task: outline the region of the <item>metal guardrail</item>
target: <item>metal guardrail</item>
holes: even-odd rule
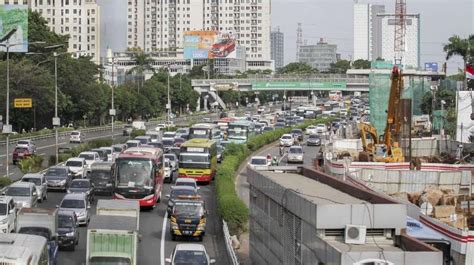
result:
[[[47,134],[27,137],[23,137],[12,139],[8,142],[11,144],[16,144],[17,141],[24,140],[40,140],[50,138],[54,138],[56,133],[51,133]],[[193,121],[191,120],[199,119],[205,117],[211,117],[218,114],[212,113],[213,114],[206,113],[208,114],[184,116],[177,118],[173,119],[174,122]],[[111,124],[106,126],[96,127],[91,128],[79,129],[80,132],[87,133],[103,131],[111,130]],[[164,123],[166,121],[164,120],[159,120],[146,123],[147,126],[151,126],[156,125],[160,123]],[[69,135],[72,131],[62,132],[58,133],[59,137],[63,137]],[[114,126],[114,129],[120,130],[124,128],[124,124]],[[6,140],[2,140],[4,141],[0,141],[0,146],[1,146],[6,144]]]
[[[239,265],[239,263],[238,258],[233,248],[227,223],[223,220],[222,219],[223,224],[223,228],[224,238],[226,246],[227,251],[230,259],[231,259],[232,265]]]

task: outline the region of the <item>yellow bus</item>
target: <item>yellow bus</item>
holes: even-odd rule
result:
[[[179,177],[188,178],[193,178],[197,181],[210,183],[215,177],[217,168],[217,143],[213,140],[196,138],[187,141],[181,145],[181,148],[179,160]]]

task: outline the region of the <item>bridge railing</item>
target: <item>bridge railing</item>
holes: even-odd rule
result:
[[[368,84],[369,82],[368,78],[364,77],[350,77],[328,76],[322,76],[318,77],[312,76],[308,77],[302,76],[300,77],[281,77],[277,78],[273,77],[264,78],[260,77],[259,78],[231,79],[204,79],[192,80],[192,86],[208,86],[212,84],[229,84],[236,83],[242,85],[248,84],[249,85],[256,82],[342,82],[354,84]]]

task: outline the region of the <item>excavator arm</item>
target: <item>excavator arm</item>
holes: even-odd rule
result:
[[[364,151],[371,153],[375,152],[374,151],[374,145],[379,143],[378,142],[378,137],[377,133],[376,128],[371,125],[362,122],[358,124],[358,125],[360,132],[362,144]],[[367,134],[368,136],[369,134],[372,139],[373,143],[369,144],[367,141]]]

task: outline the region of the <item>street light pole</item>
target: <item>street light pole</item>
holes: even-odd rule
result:
[[[111,122],[112,142],[113,144],[114,138],[114,119],[115,115],[114,100],[114,88],[115,84],[114,79],[114,58],[112,54],[112,84],[111,91],[112,89],[111,107],[110,113],[111,117]]]
[[[4,128],[4,132],[6,133],[6,175],[8,178],[9,174],[9,135],[11,132],[9,121],[9,109],[10,105],[9,94],[9,85],[10,81],[9,75],[10,77],[9,60],[9,52],[10,44],[8,40],[7,40],[5,45],[6,49],[7,61],[7,77],[6,106],[6,128]]]
[[[168,64],[168,68],[167,85],[167,115],[168,127],[170,123],[171,102],[170,101],[170,67]]]
[[[57,60],[58,54],[59,53],[55,52],[53,54],[54,58],[54,62],[55,82],[55,115],[53,119],[53,125],[55,128],[55,152],[56,164],[60,163],[59,162],[58,153],[58,126],[60,126],[60,122],[58,116],[58,90],[57,77],[58,79],[57,70]]]

